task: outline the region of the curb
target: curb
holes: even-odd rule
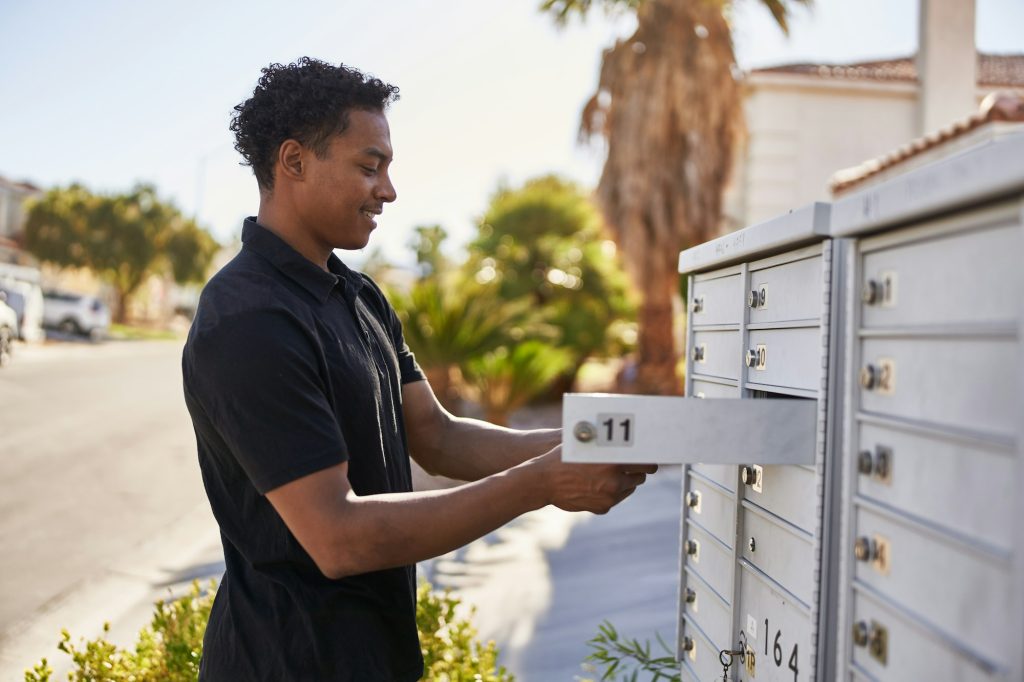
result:
[[[97,575],[85,577],[68,590],[52,600],[39,611],[0,633],[0,680],[22,680],[25,671],[45,657],[54,669],[54,679],[61,679],[71,666],[71,659],[56,648],[62,627],[70,631],[74,642],[83,637],[91,638],[101,634],[105,622],[111,623],[110,640],[123,645],[133,645],[138,630],[149,621],[152,614],[152,603],[166,594],[168,588],[179,585],[181,574],[188,574],[187,585],[193,577],[190,571],[199,559],[221,556],[219,532],[208,505],[205,501],[157,534],[139,545],[129,556]]]

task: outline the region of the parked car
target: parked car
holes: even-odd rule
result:
[[[0,367],[6,365],[10,359],[14,340],[18,335],[17,315],[13,309],[5,304],[6,294],[0,291]]]
[[[5,279],[0,276],[0,291],[6,295],[6,304],[15,311],[18,319],[19,339],[31,343],[43,340],[45,336],[42,325],[44,304],[44,298],[41,290],[37,284],[9,279]]]
[[[59,291],[46,291],[44,295],[43,325],[47,327],[53,328],[65,333],[83,335],[93,338],[101,338],[107,334],[110,324],[110,311],[104,303],[95,297]]]

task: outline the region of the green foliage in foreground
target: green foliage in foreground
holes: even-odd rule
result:
[[[456,609],[461,602],[447,591],[440,593],[434,592],[429,584],[421,583],[417,593],[417,609],[416,618],[425,669],[424,679],[441,682],[513,682],[515,678],[497,663],[499,652],[494,642],[490,641],[483,645],[477,641],[477,632],[470,619],[456,616]]]
[[[104,634],[94,639],[74,644],[68,631],[63,629],[58,649],[72,657],[74,668],[67,678],[74,682],[192,682],[198,679],[203,637],[213,603],[215,584],[212,580],[205,592],[196,580],[186,595],[169,602],[156,601],[153,618],[150,624],[141,631],[134,650],[121,649],[107,639],[110,623],[104,623]],[[25,682],[48,682],[53,679],[53,670],[44,659],[25,675]]]
[[[171,601],[157,601],[151,624],[143,629],[133,650],[123,649],[108,640],[109,624],[104,624],[104,634],[94,639],[74,644],[68,631],[62,630],[58,649],[72,657],[74,667],[67,679],[73,682],[193,682],[197,680],[204,636],[217,586],[212,580],[206,590],[196,581],[186,595]],[[458,616],[455,612],[460,602],[447,592],[437,594],[425,583],[418,588],[416,619],[425,663],[426,679],[447,682],[513,682],[513,677],[497,664],[498,651],[493,641],[482,644],[477,641],[477,632],[469,619]],[[50,682],[55,679],[53,669],[45,658],[25,674],[25,682]]]
[[[600,669],[601,675],[600,680],[611,680],[615,679],[637,681],[641,672],[650,674],[649,680],[655,682],[662,680],[669,682],[678,682],[681,678],[679,667],[671,650],[659,635],[658,642],[667,655],[659,656],[651,654],[651,644],[646,641],[641,644],[638,640],[622,638],[609,621],[604,621],[599,627],[599,633],[587,643],[593,651],[586,660],[594,663]]]

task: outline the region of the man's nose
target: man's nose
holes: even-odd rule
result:
[[[378,186],[376,194],[378,199],[384,202],[390,203],[395,201],[397,197],[397,193],[389,175],[385,174],[381,176],[381,181]]]

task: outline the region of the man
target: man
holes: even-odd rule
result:
[[[260,190],[259,216],[244,221],[242,252],[210,281],[203,293],[183,356],[185,397],[194,424],[205,487],[221,531],[226,568],[205,635],[202,680],[417,680],[424,673],[415,624],[415,562],[445,553],[482,536],[523,513],[552,503],[566,510],[603,513],[630,494],[654,468],[562,464],[558,430],[515,431],[452,416],[440,406],[405,343],[398,320],[376,285],[368,277],[347,269],[332,250],[364,248],[384,206],[397,198],[388,174],[393,152],[384,110],[398,95],[398,89],[353,69],[304,58],[295,63],[266,67],[252,98],[234,108],[236,147],[254,171]],[[471,483],[442,491],[412,492],[409,454],[428,471]]]

